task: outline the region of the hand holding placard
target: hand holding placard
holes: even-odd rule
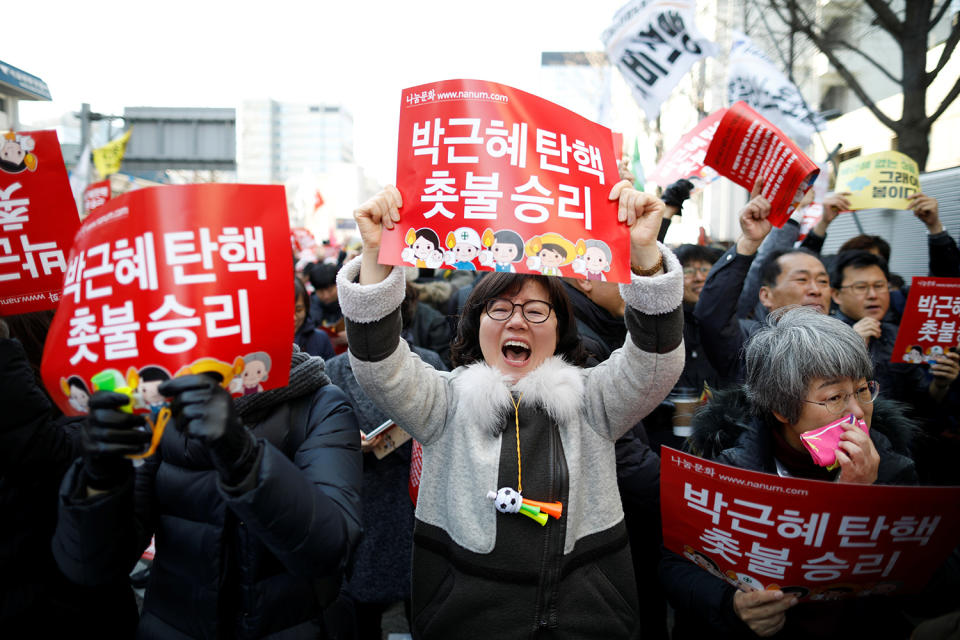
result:
[[[389,274],[391,267],[379,265],[378,260],[381,238],[383,229],[392,230],[400,219],[399,208],[403,205],[401,193],[392,185],[387,185],[384,189],[358,207],[353,213],[361,235],[362,247],[362,259],[360,275],[360,284],[374,284],[382,281]]]
[[[742,234],[737,243],[737,252],[741,255],[754,255],[766,236],[771,232],[772,225],[769,219],[771,208],[769,201],[760,194],[763,188],[763,181],[758,178],[750,195],[750,199],[740,213],[739,220]]]
[[[618,200],[618,221],[626,224],[630,229],[631,251],[631,264],[641,268],[649,267],[655,264],[660,258],[657,240],[664,208],[663,202],[650,194],[633,189],[630,181],[624,180],[614,185],[609,196],[610,200]]]
[[[781,590],[744,592],[739,590],[734,594],[733,603],[734,611],[741,620],[756,634],[762,637],[772,636],[782,629],[786,621],[786,611],[798,602],[797,598],[787,597]]]

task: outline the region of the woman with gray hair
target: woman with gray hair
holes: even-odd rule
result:
[[[696,415],[687,448],[696,455],[728,465],[782,476],[861,484],[916,484],[917,476],[910,454],[910,443],[917,430],[895,403],[878,397],[879,388],[872,378],[872,364],[861,337],[843,322],[805,307],[786,307],[773,312],[745,348],[746,381],[743,387],[719,393]],[[771,636],[787,626],[790,637],[815,629],[818,637],[870,636],[863,627],[877,628],[874,637],[906,637],[889,633],[905,623],[893,607],[877,598],[860,598],[828,610],[812,606],[778,590],[744,592],[671,552],[666,552],[659,571],[669,599],[677,613],[674,638],[729,637]],[[869,435],[852,425],[846,428],[835,452],[840,467],[831,471],[816,465],[801,443],[800,434],[821,427],[851,413],[869,426]]]

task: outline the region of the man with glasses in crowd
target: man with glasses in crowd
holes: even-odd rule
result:
[[[929,366],[929,375],[922,366],[908,363],[892,363],[891,359],[899,325],[883,321],[890,306],[889,271],[884,259],[868,251],[846,251],[837,255],[831,278],[832,297],[837,306],[834,315],[852,327],[865,342],[873,364],[875,376],[886,396],[912,404],[918,415],[932,417],[960,372],[960,356],[952,351],[933,358],[937,361]]]

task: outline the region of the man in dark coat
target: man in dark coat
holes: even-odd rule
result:
[[[132,435],[138,417],[117,411],[127,398],[101,391],[91,398],[91,416],[84,428],[85,454],[68,472],[62,485],[60,515],[53,546],[60,568],[73,580],[91,585],[128,572],[154,533],[157,548],[137,635],[142,638],[322,638],[322,608],[335,597],[350,551],[360,534],[359,501],[361,466],[356,418],[345,397],[325,376],[322,359],[310,357],[294,348],[289,385],[233,400],[214,377],[204,374],[180,376],[161,385],[159,392],[172,399],[173,424],[165,432],[158,452],[135,472],[122,454],[139,451],[143,443]]]

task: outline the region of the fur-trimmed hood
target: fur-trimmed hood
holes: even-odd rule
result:
[[[692,423],[693,431],[686,446],[697,455],[711,459],[715,458],[723,451],[735,446],[751,425],[755,418],[760,418],[749,404],[742,386],[715,392],[712,399],[696,413]],[[896,453],[910,457],[913,442],[923,434],[916,422],[906,417],[905,406],[895,401],[879,397],[874,402],[874,410],[870,428],[882,434],[890,441],[891,447]]]
[[[470,415],[481,417],[480,426],[493,437],[498,437],[508,423],[504,418],[514,411],[513,398],[520,398],[520,403],[537,405],[559,425],[566,425],[576,419],[583,402],[584,385],[580,369],[568,363],[560,356],[553,356],[514,384],[509,377],[483,362],[477,362],[462,368],[455,376],[453,383],[461,403]]]

